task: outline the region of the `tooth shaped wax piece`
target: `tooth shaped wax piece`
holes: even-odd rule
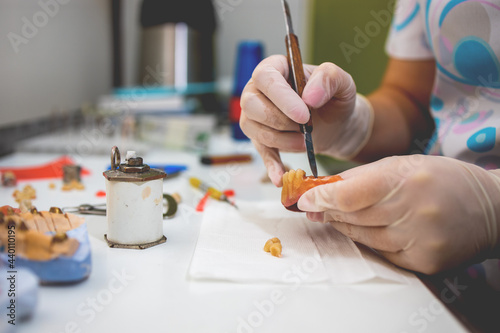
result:
[[[283,175],[283,185],[281,195],[281,201],[285,208],[292,211],[301,212],[301,211],[297,206],[297,202],[302,194],[314,187],[338,181],[343,180],[340,176],[336,175],[330,176],[322,176],[316,178],[312,176],[306,176],[304,171],[300,169],[295,170],[290,170]]]

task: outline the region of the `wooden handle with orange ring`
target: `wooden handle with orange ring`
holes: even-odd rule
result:
[[[206,155],[202,156],[200,160],[202,164],[207,165],[217,165],[233,163],[242,163],[251,162],[253,157],[249,154],[234,154],[232,155],[213,155],[215,156]]]

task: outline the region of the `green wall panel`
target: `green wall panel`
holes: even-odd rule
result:
[[[385,69],[387,58],[384,48],[394,8],[394,0],[312,0],[311,22],[309,39],[311,39],[309,59],[315,64],[326,62],[333,62],[351,74],[355,80],[359,92],[365,94],[374,90],[379,84]]]

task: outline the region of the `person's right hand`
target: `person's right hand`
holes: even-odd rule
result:
[[[345,159],[352,158],[365,143],[371,129],[373,113],[368,101],[356,93],[356,86],[350,75],[332,63],[325,63],[319,66],[303,65],[307,82],[301,99],[289,84],[289,68],[286,56],[275,55],[264,59],[256,68],[242,94],[241,101],[242,110],[240,125],[244,133],[251,139],[263,160],[271,180],[277,186],[282,186],[282,176],[285,170],[278,151],[296,152],[305,151],[304,137],[298,124],[308,123],[310,106],[314,128],[312,133],[315,152]]]

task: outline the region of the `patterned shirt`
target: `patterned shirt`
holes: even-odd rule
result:
[[[387,53],[393,58],[411,60],[435,59],[437,69],[431,98],[430,109],[435,120],[436,130],[425,152],[432,155],[443,155],[479,165],[487,169],[500,169],[500,65],[499,61],[500,49],[500,0],[398,0],[396,10],[386,46]]]
[[[405,60],[435,60],[437,69],[431,98],[430,109],[436,123],[436,131],[427,146],[426,154],[448,156],[481,166],[487,169],[500,169],[500,59],[500,0],[398,0],[390,32],[386,45],[386,51],[390,57]],[[500,290],[500,260],[493,259],[468,267],[466,271],[471,278],[485,281],[496,290]]]

